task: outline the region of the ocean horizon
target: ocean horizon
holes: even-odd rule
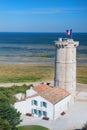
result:
[[[61,37],[64,38],[70,38],[69,36],[67,37],[65,33],[60,33],[54,32],[56,33],[50,32],[51,33],[45,32],[47,33],[43,32],[0,32],[0,62],[15,62],[32,63],[50,63],[50,64],[54,63],[55,52],[54,41],[59,40],[57,39]],[[87,33],[73,33],[72,37],[75,41],[79,41],[79,46],[77,48],[77,59],[78,63],[87,63]]]

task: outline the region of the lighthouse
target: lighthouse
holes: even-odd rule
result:
[[[75,95],[76,89],[76,49],[79,44],[79,42],[77,41],[72,40],[74,39],[61,38],[60,37],[58,41],[55,41],[55,50],[56,48],[55,55],[55,66],[54,81],[54,87],[58,87],[58,86],[66,90],[70,93]]]

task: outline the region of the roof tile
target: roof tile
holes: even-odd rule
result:
[[[43,85],[40,85],[34,88],[34,90],[38,92],[37,96],[38,95],[39,95],[47,100],[53,104],[55,104],[66,97],[70,95],[67,91],[59,87],[51,87],[47,85],[41,84]]]

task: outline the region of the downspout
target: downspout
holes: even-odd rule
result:
[[[53,121],[55,118],[55,105],[53,105]]]

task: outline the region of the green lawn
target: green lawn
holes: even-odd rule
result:
[[[50,129],[40,126],[22,126],[17,128],[19,129],[17,130],[48,130]]]

